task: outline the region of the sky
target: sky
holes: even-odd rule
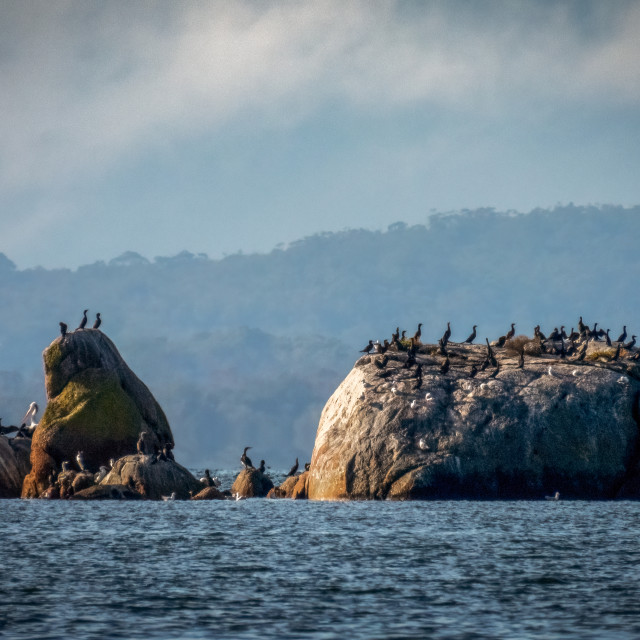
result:
[[[217,258],[236,252],[263,251],[317,232],[356,228],[382,229],[396,221],[426,223],[431,212],[483,207],[522,211],[568,203],[637,205],[640,199],[640,1],[404,1],[348,0],[301,2],[70,0],[0,0],[0,250],[20,267],[74,267],[136,251],[149,258],[174,255],[185,249]]]

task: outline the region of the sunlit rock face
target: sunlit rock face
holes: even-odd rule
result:
[[[418,359],[422,366],[422,385],[417,389],[416,368],[405,369],[406,355],[402,352],[387,351],[388,362],[381,368],[382,356],[362,356],[325,405],[317,431],[308,485],[309,499],[539,498],[559,491],[562,497],[591,498],[640,497],[638,477],[640,369],[627,352],[619,361],[610,361],[615,351],[594,343],[583,362],[551,355],[525,356],[524,368],[519,368],[519,357],[499,348],[494,349],[499,368],[492,366],[470,378],[471,365],[480,367],[486,356],[486,346],[449,345],[450,371],[440,372],[444,359],[433,344],[421,347]]]

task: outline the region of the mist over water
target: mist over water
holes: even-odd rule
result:
[[[637,543],[638,502],[483,502],[447,501],[412,503],[366,502],[301,502],[253,499],[236,502],[151,502],[97,503],[30,501],[0,501],[1,528],[3,532],[0,628],[2,638],[426,638],[636,638],[640,633],[640,548]]]

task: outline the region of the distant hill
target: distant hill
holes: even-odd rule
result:
[[[431,216],[428,226],[391,225],[386,231],[353,230],[313,235],[267,254],[236,254],[217,261],[187,252],[150,261],[134,252],[74,270],[17,269],[7,257],[0,253],[0,413],[6,425],[19,419],[32,399],[44,402],[40,353],[57,334],[60,319],[76,327],[85,308],[103,313],[103,327],[134,371],[147,383],[166,412],[178,444],[176,454],[189,465],[236,466],[243,446],[253,445],[253,458],[286,467],[298,456],[306,461],[311,452],[320,411],[326,399],[349,370],[368,338],[388,338],[397,325],[411,333],[423,321],[423,341],[436,341],[451,320],[454,340],[463,340],[477,323],[479,338],[495,338],[515,322],[518,333],[530,333],[537,322],[545,329],[576,323],[579,314],[617,335],[623,324],[640,331],[640,303],[634,289],[640,275],[640,207],[567,207],[521,214],[479,210]]]

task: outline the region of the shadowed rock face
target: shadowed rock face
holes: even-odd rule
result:
[[[611,363],[607,348],[597,343],[590,347],[584,363],[544,355],[526,357],[524,369],[517,368],[518,356],[512,357],[503,349],[495,349],[500,369],[491,366],[471,380],[469,373],[472,362],[479,367],[485,357],[486,347],[449,345],[451,369],[443,375],[439,368],[444,359],[434,346],[423,346],[417,360],[423,364],[422,388],[416,390],[415,371],[402,368],[407,354],[388,351],[389,361],[382,370],[374,364],[381,356],[363,356],[324,407],[318,428],[307,490],[310,499],[530,498],[539,498],[559,490],[564,497],[611,498],[621,495],[640,498],[638,487],[640,451],[639,426],[640,368],[628,359]]]
[[[4,436],[0,436],[0,498],[16,498],[20,497],[23,482],[25,477],[31,470],[30,457],[31,443],[31,439],[27,438],[13,438],[9,439]]]
[[[59,470],[64,460],[74,463],[77,452],[83,450],[86,463],[91,470],[96,471],[100,465],[107,465],[110,458],[118,458],[136,451],[136,443],[141,432],[146,431],[156,444],[173,443],[173,437],[164,413],[148,389],[128,367],[111,341],[99,330],[88,329],[76,331],[54,340],[43,353],[48,404],[33,437],[31,456],[32,471],[24,480],[22,497],[37,497],[48,485],[47,479],[51,470]]]

